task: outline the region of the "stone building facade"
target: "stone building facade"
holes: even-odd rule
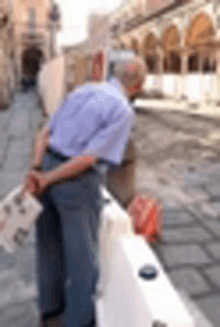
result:
[[[91,15],[88,22],[88,28],[87,55],[93,56],[101,50],[110,48],[127,49],[133,49],[144,58],[148,69],[145,85],[145,91],[153,95],[169,97],[178,101],[186,100],[192,103],[204,102],[220,105],[220,4],[218,0],[130,0],[126,4],[121,6],[107,16],[99,15]]]
[[[63,53],[65,57],[66,67],[66,83],[67,91],[69,92],[76,86],[82,84],[86,79],[87,81],[91,80],[91,66],[92,58],[90,49],[91,45],[91,41],[89,38],[79,43],[72,46],[69,46],[63,47]]]
[[[49,60],[52,56],[56,55],[56,53],[53,46],[56,40],[55,35],[56,31],[60,28],[60,17],[57,5],[52,0],[14,0],[14,27],[15,57],[16,75],[17,83],[20,83],[22,77],[29,76],[35,78],[40,68],[41,64]]]
[[[145,89],[149,91],[156,91],[179,100],[183,99],[187,99],[192,102],[207,100],[207,102],[219,102],[219,90],[220,82],[219,73],[220,67],[219,54],[220,14],[219,1],[215,0],[194,0],[160,1],[154,2],[150,0],[141,1],[132,1],[111,16],[111,29],[116,36],[118,48],[132,48],[145,59],[148,69],[148,76],[146,80]],[[158,4],[153,7],[153,3]]]
[[[7,107],[11,99],[16,87],[20,84],[23,77],[36,79],[40,68],[41,64],[56,56],[56,33],[61,27],[61,22],[59,8],[53,0],[0,0],[0,107]]]
[[[8,0],[0,0],[0,108],[4,108],[8,106],[12,97],[15,88],[14,69],[14,55],[13,32],[13,8],[12,1]]]

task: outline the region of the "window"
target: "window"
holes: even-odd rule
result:
[[[216,62],[214,59],[213,63],[209,58],[205,58],[203,64],[203,72],[206,73],[212,73],[216,72]]]
[[[179,54],[175,52],[171,52],[165,59],[164,57],[164,72],[167,73],[174,73],[179,74],[181,71],[181,60]]]
[[[146,63],[148,68],[148,73],[151,74],[156,74],[157,72],[157,60],[158,60],[156,55],[148,55],[146,59]]]
[[[191,72],[198,72],[199,68],[199,56],[198,54],[193,54],[195,55],[191,55],[189,58],[188,63],[188,71]]]
[[[173,73],[180,73],[181,69],[181,63],[180,56],[176,53],[171,53],[170,56],[171,64],[170,71]]]

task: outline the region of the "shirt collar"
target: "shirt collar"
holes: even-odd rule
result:
[[[114,77],[112,78],[110,78],[109,83],[110,84],[125,95],[126,97],[127,95],[127,93],[125,89],[119,80],[120,79],[118,79]]]

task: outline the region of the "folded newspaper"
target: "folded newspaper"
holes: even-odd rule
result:
[[[3,246],[6,252],[13,252],[20,246],[21,246],[28,235],[31,227],[41,213],[43,209],[43,207],[38,200],[28,193],[26,193],[22,197],[22,188],[23,187],[19,186],[10,193],[0,204],[0,246]]]

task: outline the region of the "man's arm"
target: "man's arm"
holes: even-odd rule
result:
[[[32,170],[29,174],[29,179],[25,190],[31,193],[36,193],[40,194],[44,193],[47,188],[64,181],[78,176],[82,172],[86,170],[94,164],[97,160],[97,158],[89,156],[74,158],[67,162],[57,167],[57,168],[46,173],[36,171]]]
[[[52,170],[47,173],[47,177],[49,181],[49,184],[52,185],[60,182],[61,181],[69,179],[75,177],[84,171],[91,167],[97,162],[98,158],[97,158],[90,156],[86,156],[84,157],[80,157],[74,158],[63,164],[59,165],[56,169]]]
[[[35,153],[33,163],[34,166],[40,166],[42,165],[44,153],[46,148],[49,144],[49,136],[50,130],[49,123],[47,123],[43,128],[42,130],[37,136],[35,144]]]

